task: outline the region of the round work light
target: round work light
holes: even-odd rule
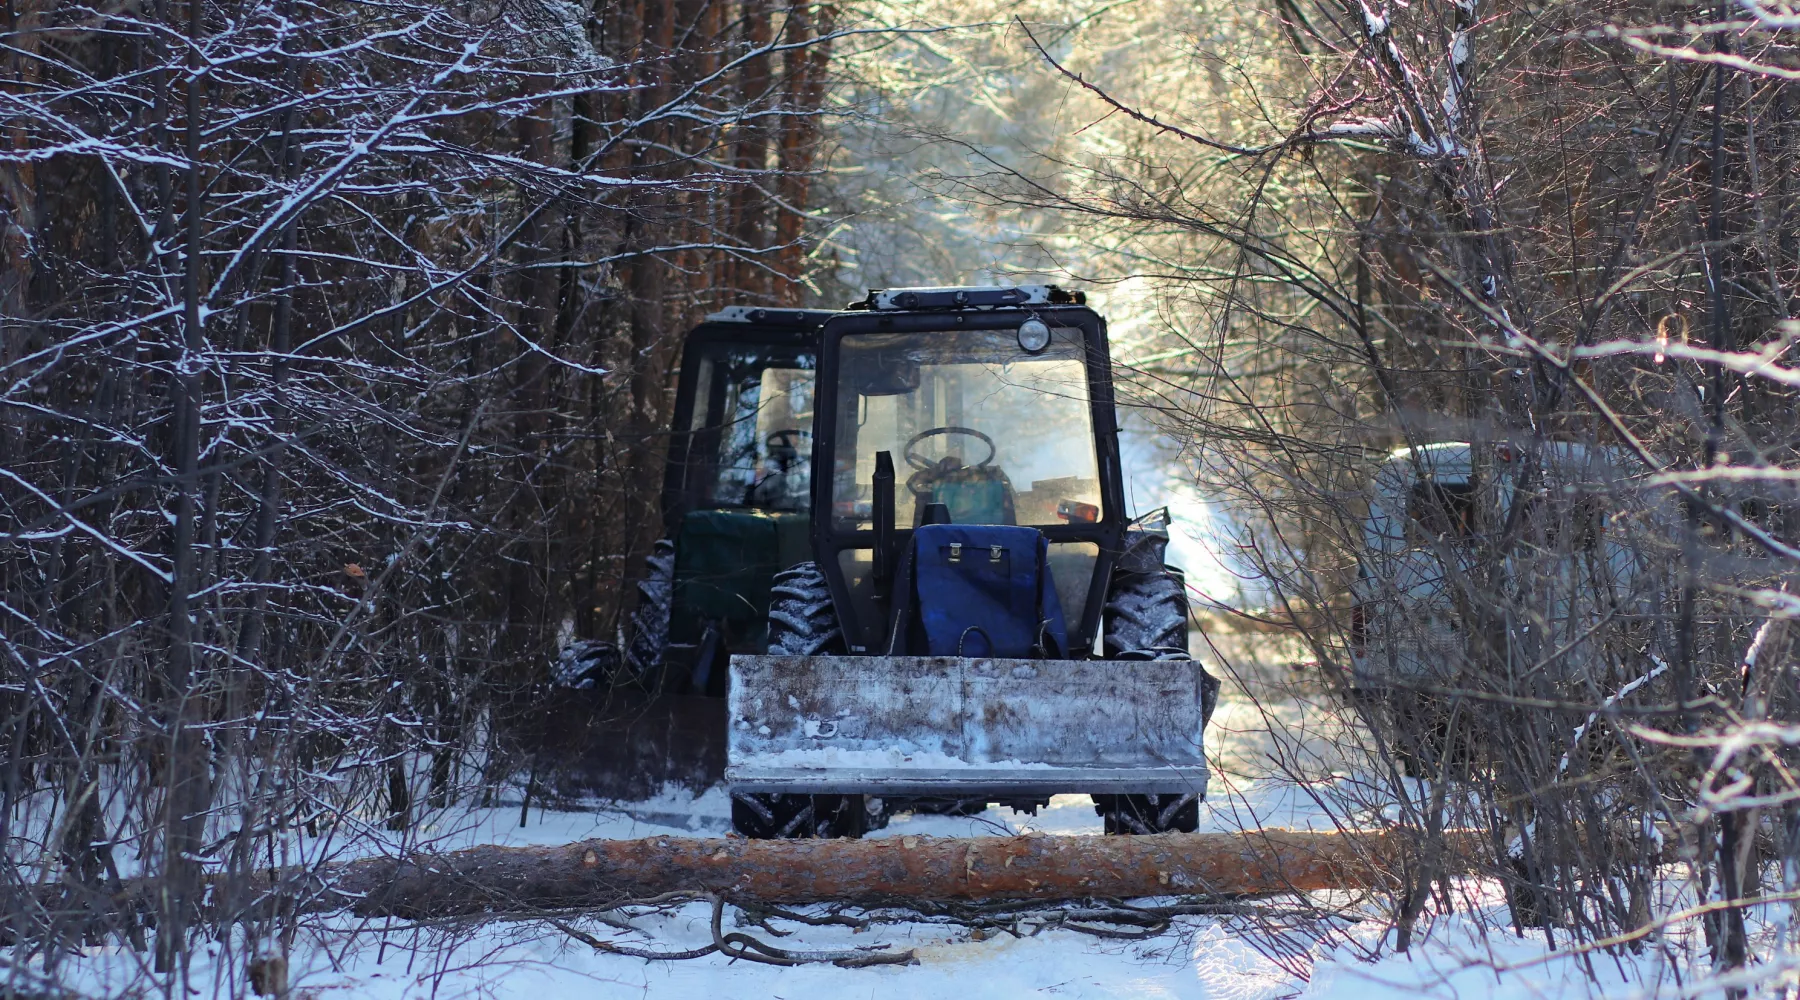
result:
[[[1026,321],[1018,328],[1017,339],[1020,347],[1028,353],[1036,354],[1046,349],[1051,339],[1050,328],[1040,320],[1034,318]]]

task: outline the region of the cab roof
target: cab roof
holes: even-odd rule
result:
[[[991,309],[1038,305],[1084,305],[1086,300],[1085,293],[1078,291],[1071,292],[1054,285],[1015,285],[1011,286],[967,286],[925,287],[871,290],[867,298],[848,307],[853,310],[888,311]]]
[[[803,327],[818,327],[837,313],[831,310],[805,309],[785,309],[755,306],[734,305],[726,307],[706,316],[705,321],[711,323],[735,323]]]

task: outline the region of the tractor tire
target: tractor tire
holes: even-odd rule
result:
[[[1184,585],[1176,573],[1159,565],[1155,571],[1117,574],[1105,605],[1105,648],[1108,660],[1190,660],[1186,644],[1187,608]],[[1198,829],[1200,794],[1092,795],[1097,815],[1102,816],[1104,833],[1114,835],[1194,832]],[[1203,695],[1203,717],[1209,719],[1217,700],[1218,682],[1209,676]]]
[[[815,562],[803,562],[775,575],[771,593],[767,651],[769,655],[798,656],[832,655],[844,653],[844,640],[825,576]]]
[[[1164,566],[1155,572],[1116,574],[1103,609],[1105,658],[1111,660],[1190,660],[1186,631],[1188,616],[1184,582],[1177,571]],[[1220,682],[1208,674],[1203,703],[1203,715],[1209,719],[1216,703]]]
[[[624,663],[631,676],[652,684],[660,675],[669,643],[671,615],[674,592],[675,552],[673,541],[660,538],[646,560],[646,574],[638,584],[639,603],[631,614]]]
[[[557,659],[552,663],[550,672],[553,687],[577,690],[586,690],[604,686],[616,674],[619,660],[618,651],[613,643],[597,640],[576,640],[563,647]]]
[[[1187,645],[1188,608],[1185,584],[1178,571],[1162,563],[1167,533],[1128,531],[1125,552],[1116,568],[1103,610],[1105,657],[1112,660],[1191,660]],[[1092,795],[1106,835],[1194,832],[1198,827],[1200,794]],[[1220,683],[1209,675],[1203,692],[1202,719],[1211,719]]]
[[[870,829],[868,810],[863,795],[790,795],[753,793],[732,796],[732,825],[737,834],[752,839],[816,839],[859,838]]]
[[[1105,635],[1104,647],[1106,659],[1188,659],[1187,636],[1188,608],[1184,584],[1177,574],[1164,566],[1153,571],[1116,574],[1103,609]]]
[[[657,681],[669,640],[674,571],[674,546],[670,540],[658,540],[646,563],[646,575],[638,585],[639,600],[629,619],[629,632],[622,652],[614,643],[603,640],[577,640],[564,647],[551,666],[551,680],[554,687],[580,690],[603,689],[627,680],[649,685]]]
[[[748,838],[775,839],[861,837],[872,825],[867,804],[863,795],[809,795],[749,794],[732,796],[733,828]],[[826,578],[814,562],[803,562],[775,575],[771,591],[767,651],[769,655],[801,656],[842,654],[844,643]]]
[[[1198,829],[1200,795],[1190,794],[1163,794],[1093,795],[1096,813],[1102,817],[1104,834],[1111,835],[1153,834],[1171,832],[1193,833]]]

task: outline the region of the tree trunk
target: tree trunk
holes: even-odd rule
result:
[[[595,840],[554,847],[480,847],[445,855],[357,860],[320,873],[321,889],[306,907],[312,910],[350,907],[360,914],[416,918],[498,911],[610,906],[672,892],[717,893],[737,903],[773,903],[1119,898],[1180,894],[1264,894],[1360,887],[1386,882],[1403,842],[1393,837],[1267,831],[1253,834],[1173,834],[1143,837],[1043,836],[988,838],[900,837],[870,840],[760,840],[657,837],[637,840]]]
[[[200,487],[199,458],[205,376],[202,359],[207,349],[202,317],[203,225],[204,216],[201,142],[204,87],[199,54],[203,32],[204,0],[188,0],[190,51],[183,132],[187,164],[184,229],[182,341],[172,388],[172,448],[176,472],[168,624],[169,648],[165,679],[170,750],[163,850],[163,890],[159,911],[156,968],[169,972],[186,952],[186,932],[200,877],[198,865],[211,793],[205,742],[198,726],[203,709],[195,687],[199,640],[193,615],[193,596],[199,588],[196,544],[204,535],[205,510],[196,502]]]
[[[823,104],[824,87],[831,46],[827,39],[807,48],[790,49],[783,57],[787,83],[776,183],[781,193],[776,229],[776,297],[782,305],[798,306],[804,303],[803,275],[806,250],[802,243],[811,176],[821,132],[819,115]],[[787,44],[796,44],[831,35],[836,10],[830,5],[819,5],[815,22],[807,4],[795,4],[789,10]]]
[[[751,115],[736,125],[732,159],[742,182],[734,193],[731,236],[747,253],[767,244],[767,196],[761,185],[769,183],[770,127],[756,116],[767,111],[772,99],[771,58],[765,54],[746,60],[739,74],[739,102]],[[771,286],[768,276],[768,262],[752,255],[733,260],[727,287],[744,294],[746,301],[766,302]],[[772,44],[771,0],[745,0],[743,7],[743,39],[747,50],[760,51]]]

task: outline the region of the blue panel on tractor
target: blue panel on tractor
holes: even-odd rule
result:
[[[913,540],[914,582],[920,621],[930,655],[997,657],[1067,657],[1066,625],[1047,561],[1047,543],[1038,529],[1012,526],[944,524],[916,528]]]

